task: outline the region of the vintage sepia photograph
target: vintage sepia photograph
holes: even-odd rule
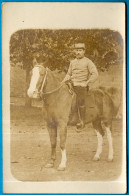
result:
[[[21,9],[18,3],[7,3],[3,9],[3,40],[5,44],[3,47],[3,97],[5,97],[3,104],[3,155],[4,159],[3,166],[5,186],[5,192],[18,192],[31,193],[32,190],[17,190],[12,187],[7,187],[13,178],[15,185],[20,185],[29,183],[30,187],[39,184],[47,185],[46,189],[33,192],[50,192],[49,185],[52,182],[56,182],[55,187],[52,192],[64,193],[68,192],[81,193],[105,193],[105,189],[93,189],[96,182],[101,183],[103,187],[108,183],[106,193],[126,193],[126,115],[125,110],[126,106],[125,91],[126,91],[125,76],[126,67],[125,64],[125,8],[123,3],[98,3],[78,3],[37,3],[34,5],[38,7],[36,13],[49,9],[43,14],[46,15],[45,25],[28,25],[29,21],[27,17],[28,13],[33,13],[34,7],[33,3],[21,3]],[[15,8],[18,8],[16,13],[17,19],[12,30],[7,29],[8,33],[4,31],[8,25],[9,17]],[[71,16],[67,26],[62,24],[64,13]],[[62,190],[61,185],[67,186],[67,182],[72,183],[72,190]],[[57,14],[54,19],[56,25],[54,27],[51,20],[47,19],[52,17],[50,9]],[[94,10],[96,10],[99,21],[98,25],[96,25],[95,15]],[[90,187],[83,190],[81,185],[87,185],[89,181]],[[119,186],[117,191],[117,188],[108,189],[111,184]],[[102,18],[101,13],[105,12],[107,17]],[[111,16],[114,12],[114,20],[110,21]],[[92,19],[85,19],[89,13],[89,18],[93,15]],[[35,17],[31,20],[30,24],[36,21]],[[75,17],[77,9],[79,20]],[[117,13],[121,17],[121,21],[117,18]],[[83,25],[77,25],[80,20]],[[17,22],[23,27],[16,26]],[[24,11],[21,15],[17,11]],[[59,21],[59,25],[57,25],[57,17]],[[76,187],[79,183],[80,187],[76,189]],[[56,190],[59,185],[60,191]],[[85,13],[86,10],[90,12]],[[90,24],[85,25],[86,22]]]

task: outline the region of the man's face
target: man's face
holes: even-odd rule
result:
[[[79,59],[83,58],[85,54],[85,50],[81,48],[77,48],[79,49],[75,49],[74,51],[77,59]]]

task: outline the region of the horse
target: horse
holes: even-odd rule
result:
[[[54,167],[54,163],[56,159],[57,132],[59,133],[60,139],[61,161],[58,167],[58,171],[64,171],[66,168],[67,157],[66,154],[66,149],[67,127],[69,120],[72,106],[75,95],[74,91],[72,94],[67,84],[60,82],[54,74],[49,68],[43,66],[43,64],[36,64],[32,70],[31,80],[30,81],[30,85],[27,92],[30,98],[42,98],[45,110],[44,116],[49,134],[51,146],[51,160],[47,163],[45,167],[50,168]],[[100,160],[100,156],[102,151],[103,137],[105,133],[107,133],[107,137],[109,148],[108,157],[108,161],[113,161],[113,146],[112,131],[111,133],[112,127],[112,122],[114,114],[118,108],[115,107],[114,102],[109,94],[105,92],[106,91],[100,88],[91,90],[91,93],[94,97],[95,107],[88,110],[86,114],[86,123],[92,123],[96,133],[97,137],[97,148],[95,156],[93,158],[94,162]]]

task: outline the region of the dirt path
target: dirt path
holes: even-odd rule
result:
[[[61,156],[59,145],[59,141],[58,139],[57,152],[57,159],[55,163],[55,167],[50,169],[44,167],[48,160],[50,156],[50,143],[48,133],[44,125],[42,113],[40,108],[34,108],[28,109],[22,106],[11,106],[11,167],[12,173],[15,178],[19,180],[26,181],[99,181],[114,180],[120,175],[121,171],[122,142],[122,126],[121,121],[113,121],[113,134],[114,156],[114,162],[107,162],[108,149],[108,145],[107,141],[106,136],[104,137],[103,150],[100,161],[96,162],[92,160],[95,153],[97,144],[97,140],[96,135],[91,125],[87,125],[85,131],[79,134],[75,132],[75,127],[68,127],[67,148],[66,147],[68,161],[66,171],[62,172],[58,172],[57,168],[59,164]]]

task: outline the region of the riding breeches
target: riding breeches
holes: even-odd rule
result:
[[[77,102],[78,106],[85,106],[85,101],[88,91],[87,87],[75,86],[73,87],[77,97]]]

